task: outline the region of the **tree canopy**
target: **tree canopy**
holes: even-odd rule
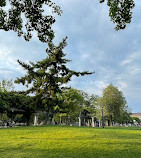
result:
[[[125,98],[122,93],[122,92],[118,90],[119,89],[111,84],[103,90],[103,95],[101,99],[100,97],[99,103],[100,101],[99,105],[100,103],[102,108],[103,107],[107,116],[111,119],[115,119],[113,120],[116,121],[120,118],[121,114],[121,111],[123,111],[126,104],[126,102]]]
[[[66,39],[62,39],[64,40],[57,46],[55,46],[51,41],[49,44],[49,48],[46,50],[47,56],[45,59],[36,63],[30,62],[30,64],[26,64],[20,61],[18,61],[21,66],[26,70],[27,70],[27,74],[23,77],[19,78],[14,82],[17,83],[21,83],[26,86],[31,88],[26,89],[26,94],[32,93],[36,96],[36,100],[38,105],[43,106],[43,109],[49,113],[58,103],[58,98],[57,94],[62,92],[62,89],[64,89],[64,84],[66,84],[71,80],[72,76],[82,76],[91,74],[94,72],[83,71],[85,72],[78,72],[71,70],[67,68],[66,63],[70,61],[70,60],[65,59],[65,54],[63,51],[66,45]]]
[[[11,30],[17,32],[18,36],[24,35],[25,40],[29,41],[32,37],[32,31],[36,31],[38,37],[41,42],[47,42],[53,39],[54,38],[54,34],[52,29],[52,25],[55,21],[55,17],[54,19],[53,15],[45,15],[45,6],[49,8],[51,7],[52,9],[52,13],[56,13],[60,16],[62,12],[59,6],[58,6],[50,0],[1,0],[0,3],[0,29],[2,29],[6,31],[10,31]]]
[[[11,30],[17,32],[18,36],[23,36],[28,42],[32,37],[32,33],[34,30],[37,34],[38,38],[41,42],[48,42],[54,38],[54,33],[52,29],[52,25],[56,22],[54,15],[53,17],[53,13],[58,13],[56,14],[61,15],[62,11],[61,8],[50,0],[40,0],[42,1],[36,0],[1,0],[0,3],[0,29],[2,29],[6,31],[10,31]],[[107,1],[107,5],[109,6],[109,15],[111,19],[116,25],[115,29],[117,30],[124,29],[129,22],[130,24],[132,17],[132,9],[133,9],[135,5],[134,0],[99,0],[100,4]],[[45,9],[48,8],[48,15],[46,15]],[[49,9],[52,8],[52,13],[49,14]]]
[[[58,97],[61,102],[60,108],[59,106],[58,109],[58,113],[56,113],[60,116],[66,116],[66,124],[68,124],[68,118],[72,119],[76,119],[76,116],[77,118],[81,109],[80,107],[84,101],[84,98],[80,92],[81,91],[73,88],[68,88],[66,89],[65,89],[61,92],[63,93],[59,93],[59,97]]]
[[[26,120],[26,122],[28,122],[30,118],[30,117],[35,110],[34,102],[33,97],[29,96],[27,96],[20,94],[16,93],[13,91],[9,92],[5,91],[4,92],[0,91],[0,113],[2,114],[6,113],[5,114],[10,118],[17,113],[21,113],[23,114]],[[13,108],[17,110],[12,112],[11,107],[13,110]],[[18,111],[19,109],[19,112]]]
[[[111,21],[113,21],[116,25],[115,29],[118,30],[126,28],[127,23],[130,23],[132,18],[132,11],[131,11],[134,7],[135,5],[134,0],[99,0],[101,4],[102,3],[106,1],[107,1],[107,5],[109,6],[109,15],[111,19]]]
[[[2,79],[2,81],[0,81],[0,91],[4,92],[5,91],[12,91],[14,89],[14,85],[13,80]]]
[[[84,101],[84,99],[79,90],[72,88],[67,88],[69,89],[65,89],[62,91],[63,92],[59,94],[59,97],[62,102],[61,109],[60,108],[61,112],[66,113],[72,115],[76,112],[79,111],[80,106]]]

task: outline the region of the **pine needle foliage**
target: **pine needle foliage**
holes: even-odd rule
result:
[[[56,46],[51,42],[47,45],[49,46],[46,50],[47,56],[44,60],[36,62],[36,63],[31,62],[27,64],[18,60],[18,62],[27,72],[27,74],[23,77],[19,78],[14,82],[17,83],[21,83],[27,87],[31,87],[27,89],[25,93],[28,94],[33,93],[36,97],[36,103],[46,110],[48,113],[55,106],[59,104],[58,102],[57,95],[59,93],[61,93],[64,88],[64,84],[66,84],[70,81],[71,81],[72,76],[76,76],[76,77],[93,74],[95,72],[90,72],[86,71],[82,72],[77,72],[69,69],[66,65],[71,60],[66,59],[65,56],[66,55],[63,51],[67,44],[66,42],[66,38],[57,46]]]

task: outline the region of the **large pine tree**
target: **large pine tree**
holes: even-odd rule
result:
[[[49,115],[53,110],[56,105],[59,105],[58,101],[57,94],[62,92],[62,91],[64,84],[66,84],[71,80],[72,76],[80,76],[92,74],[94,72],[83,71],[85,72],[79,72],[73,71],[68,68],[67,69],[66,63],[70,61],[64,58],[65,56],[63,50],[67,44],[66,43],[66,38],[57,46],[56,46],[51,42],[48,44],[50,48],[46,49],[47,56],[44,60],[36,62],[36,63],[31,62],[28,64],[26,64],[18,60],[18,62],[26,71],[27,69],[27,74],[23,77],[19,78],[14,82],[17,83],[21,83],[26,86],[31,88],[26,89],[26,94],[28,94],[32,93],[35,95],[37,107],[39,107],[43,109],[43,110],[47,112],[47,115],[45,123],[48,123]]]

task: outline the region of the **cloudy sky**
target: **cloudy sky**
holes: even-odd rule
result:
[[[76,78],[76,77],[73,78],[70,84],[72,87],[80,89],[92,94],[102,95],[102,89],[109,85],[111,83],[119,88],[123,93],[126,98],[128,105],[132,110],[134,112],[141,112],[141,44],[141,5],[139,0],[135,0],[136,5],[133,10],[133,14],[132,23],[128,25],[125,30],[117,31],[114,30],[114,24],[110,20],[108,16],[108,7],[104,4],[99,4],[99,0],[68,0],[60,0],[56,3],[61,6],[63,13],[61,17],[59,16],[56,17],[57,21],[53,27],[56,35],[55,39],[55,43],[59,42],[66,36],[68,36],[68,45],[65,51],[67,58],[73,61],[67,65],[72,69],[78,71],[85,71],[83,70],[95,71],[95,74],[88,76]],[[2,78],[13,79],[13,81],[17,77],[23,76],[25,73],[22,68],[18,65],[17,60],[18,59],[25,62],[32,61],[37,61],[45,58],[45,50],[47,45],[40,43],[35,35],[30,42],[25,42],[23,38],[17,37],[16,33],[0,31],[0,81]],[[15,85],[16,89],[23,89],[22,85]]]

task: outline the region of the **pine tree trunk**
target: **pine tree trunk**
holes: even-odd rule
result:
[[[29,126],[30,125],[30,121],[28,119],[26,122],[26,126]]]
[[[49,125],[49,121],[50,109],[47,111],[46,117],[43,124],[45,125]]]

